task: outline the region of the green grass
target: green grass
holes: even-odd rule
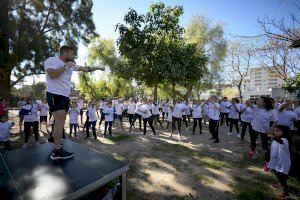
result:
[[[205,184],[212,184],[215,182],[210,178],[201,174],[197,174],[196,176],[195,174],[196,179],[200,181]]]
[[[239,177],[235,177],[236,184],[233,186],[236,193],[237,197],[238,200],[270,200],[275,199],[275,198],[268,183],[257,181],[253,178],[249,177],[250,178]]]
[[[231,162],[229,161],[223,161],[216,159],[211,158],[211,157],[202,156],[198,156],[193,159],[193,161],[194,163],[200,165],[210,168],[214,169],[229,168],[231,167]]]
[[[119,142],[133,140],[133,137],[130,135],[121,134],[121,135],[114,136],[112,137],[108,137],[107,139],[113,142],[117,142],[115,143]]]

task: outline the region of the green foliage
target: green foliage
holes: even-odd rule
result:
[[[108,76],[107,75],[108,79],[102,78],[98,80],[93,80],[89,74],[83,73],[79,75],[79,80],[77,86],[82,95],[83,95],[85,99],[91,100],[93,99],[98,100],[102,98],[112,98],[114,97],[129,98],[133,96],[133,87],[130,81],[114,76]]]
[[[163,85],[166,84],[172,85],[173,97],[178,93],[175,90],[176,85],[184,85],[187,89],[187,96],[191,92],[193,87],[207,71],[206,66],[207,59],[204,55],[204,51],[199,51],[196,44],[186,43],[183,37],[183,29],[179,24],[179,18],[183,13],[183,8],[180,6],[167,6],[160,2],[151,4],[149,12],[144,15],[139,15],[135,10],[131,9],[124,17],[125,24],[118,24],[117,29],[120,34],[117,42],[121,56],[121,61],[111,70],[116,74],[126,79],[130,78],[144,83],[149,87],[153,87],[156,89],[159,84]],[[154,91],[154,98],[156,97],[155,90]]]
[[[283,84],[282,88],[291,93],[295,92],[295,91],[299,90],[300,86],[300,73],[299,73],[294,77],[290,77],[286,79],[284,85]]]
[[[40,82],[33,85],[33,94],[36,99],[41,100],[45,100],[45,96],[46,84],[45,82]]]
[[[1,0],[0,13],[4,16],[0,20],[1,27],[0,32],[1,41],[0,42],[0,80],[1,84],[5,84],[8,90],[28,75],[44,73],[42,62],[49,56],[53,56],[58,53],[59,47],[63,44],[67,44],[76,47],[78,42],[81,41],[88,44],[90,35],[96,35],[94,23],[92,19],[92,8],[93,4],[92,0],[74,0],[70,1],[60,0],[55,1],[51,0],[19,1]],[[16,81],[10,82],[11,74],[16,77]]]

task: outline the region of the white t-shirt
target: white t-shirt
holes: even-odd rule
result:
[[[202,109],[201,105],[193,105],[192,109],[193,111],[193,118],[202,118]]]
[[[229,104],[231,105],[229,109],[229,113],[228,117],[232,119],[239,119],[240,104],[236,103],[236,105],[235,103],[236,109],[233,104]]]
[[[220,118],[220,110],[217,108],[221,108],[220,107],[219,103],[215,102],[216,103],[209,102],[209,118],[215,120],[219,120]]]
[[[136,103],[129,103],[128,105],[128,109],[127,113],[130,114],[134,114],[136,109]]]
[[[58,69],[64,66],[66,64],[61,60],[58,58],[60,57],[50,57],[44,62],[44,66],[46,77],[46,87],[47,85],[46,91],[53,94],[61,95],[67,97],[69,97],[71,88],[71,79],[73,71],[79,70],[79,66],[76,65],[76,66],[69,68],[57,78],[50,78],[49,73],[48,75],[47,69],[51,68],[54,69]]]
[[[158,105],[157,104],[157,103],[154,104],[153,102],[151,106],[152,112],[152,114],[155,115],[159,115],[160,114]],[[155,106],[155,104],[156,104],[156,105]]]
[[[162,106],[162,110],[165,114],[166,113],[168,112],[169,104],[170,106],[169,102],[164,102]]]
[[[300,120],[300,106],[298,106],[298,107],[294,109],[294,111],[296,114],[296,120]]]
[[[30,110],[31,108],[31,112],[27,115],[24,115],[24,122],[34,122],[39,121],[38,109],[38,107],[39,109],[38,104],[34,103],[32,105],[28,104],[24,105],[25,106],[21,107],[27,110]]]
[[[136,105],[135,113],[141,115],[143,115],[143,112],[142,114],[141,109],[142,103],[138,102]]]
[[[290,169],[291,163],[289,148],[289,144],[287,139],[286,138],[282,138],[283,142],[283,144],[281,144],[274,140],[272,141],[271,148],[270,160],[268,164],[268,167],[282,173],[287,174],[288,174]]]
[[[115,109],[113,107],[109,107],[107,106],[103,108],[103,112],[105,115],[105,120],[106,122],[110,122],[114,120],[114,113]]]
[[[267,111],[266,109],[260,109],[256,106],[254,106],[253,109],[254,113],[253,115],[253,119],[251,124],[253,129],[254,130],[261,133],[266,133],[267,131],[270,127],[270,121],[277,121],[278,119],[276,113],[271,110]]]
[[[150,106],[147,104],[142,104],[141,108],[140,109],[142,117],[143,118],[145,119],[151,117],[152,115],[152,113],[150,111]]]
[[[96,116],[97,109],[95,105],[92,109],[92,107],[89,107],[87,111],[88,111],[89,122],[92,122],[97,121],[97,114]]]
[[[296,113],[290,110],[285,110],[285,109],[282,111],[278,111],[277,115],[278,117],[278,124],[281,125],[288,126],[290,130],[294,130],[294,122],[296,119]]]
[[[172,113],[171,109],[169,109],[168,114],[167,121],[171,123],[172,121],[173,115],[173,111]]]
[[[183,112],[183,111],[185,108],[185,106],[181,103],[176,103],[174,108],[173,115],[174,117],[178,118],[182,118]]]
[[[78,124],[78,117],[80,113],[80,109],[81,110],[78,106],[77,108],[69,108],[68,112],[69,114],[69,123],[72,124]]]
[[[0,141],[9,141],[10,139],[10,130],[13,125],[13,123],[8,121],[6,122],[0,122]]]
[[[203,116],[208,117],[209,115],[209,106],[207,104],[203,104],[202,108],[203,110]]]
[[[190,114],[190,110],[189,105],[185,104],[187,103],[182,103],[183,107],[183,109],[184,109],[182,114],[185,115],[189,115]]]
[[[245,109],[241,116],[241,121],[249,123],[251,123],[253,119],[253,114],[254,112],[252,108],[248,107],[244,104],[241,105],[241,110],[244,109]]]
[[[84,104],[83,106],[83,100],[79,100],[77,103],[77,105],[79,109],[83,109]]]
[[[40,110],[40,116],[47,116],[48,114],[49,107],[48,104],[44,103],[40,103],[42,104],[39,104]]]
[[[120,104],[117,104],[113,107],[115,107],[115,114],[119,115],[123,115],[122,114],[124,108],[123,105],[119,103]]]
[[[232,104],[228,101],[224,102],[223,100],[220,104],[220,110],[221,108],[220,112],[223,113],[229,113],[229,109],[226,107],[228,107]]]

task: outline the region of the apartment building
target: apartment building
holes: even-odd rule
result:
[[[277,69],[273,68],[258,67],[254,67],[250,69],[249,76],[245,78],[242,84],[242,95],[244,99],[255,98],[257,98],[262,95],[273,97],[272,92],[272,90],[276,89],[277,90],[281,88],[283,83],[283,81],[279,76]]]

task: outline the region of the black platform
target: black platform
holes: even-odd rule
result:
[[[77,199],[86,195],[117,177],[122,177],[122,199],[126,199],[126,173],[129,169],[128,165],[100,152],[96,151],[85,146],[65,139],[64,144],[64,148],[75,153],[74,158],[62,161],[52,161],[49,156],[53,148],[53,144],[45,144],[14,150],[1,154],[0,165],[0,178],[1,190],[0,199],[2,199],[4,193],[8,195],[7,198],[16,199],[47,199],[51,200],[60,199]]]

